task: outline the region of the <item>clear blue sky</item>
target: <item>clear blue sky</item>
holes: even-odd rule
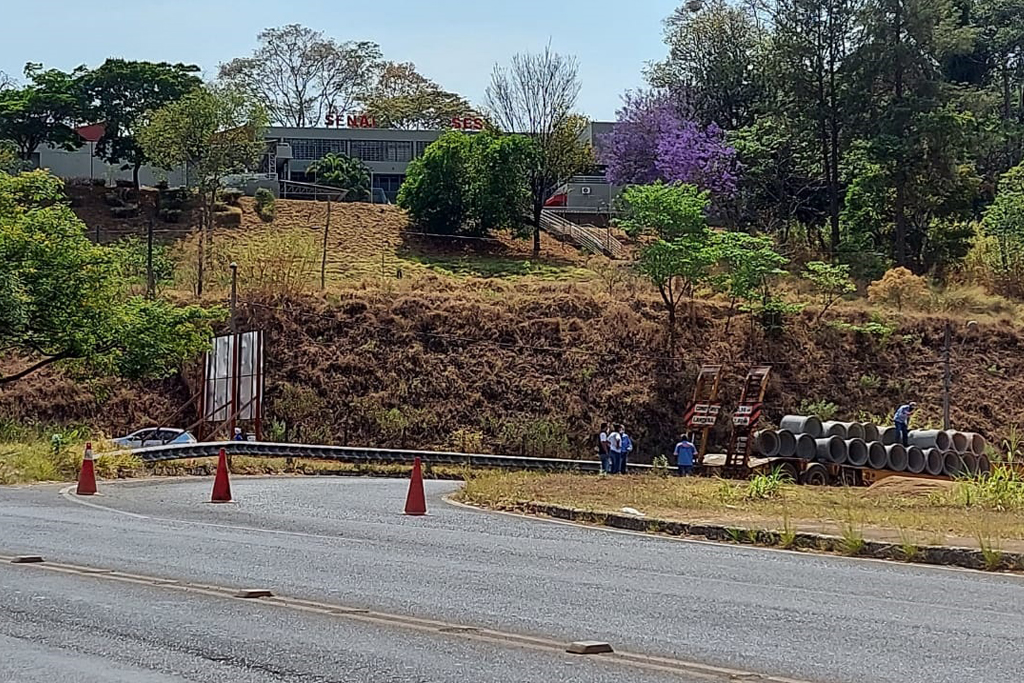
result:
[[[297,0],[251,0],[247,2],[216,0],[138,0],[111,4],[63,0],[0,0],[2,15],[11,19],[0,44],[0,70],[18,78],[28,60],[67,70],[79,64],[96,66],[109,56],[143,60],[196,63],[202,67],[207,78],[215,77],[217,64],[252,51],[257,33],[264,28],[298,22],[341,40],[371,40],[380,44],[388,60],[415,62],[422,73],[479,104],[495,61],[506,61],[515,52],[540,50],[550,40],[555,51],[578,56],[581,64],[581,110],[594,119],[607,120],[613,116],[624,90],[642,85],[641,70],[646,62],[663,58],[666,50],[662,42],[662,22],[681,0],[635,0],[626,3],[609,0]]]

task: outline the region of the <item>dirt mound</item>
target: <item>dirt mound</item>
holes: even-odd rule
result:
[[[953,486],[954,482],[942,480],[935,480],[911,477],[889,476],[871,485],[866,491],[866,495],[873,497],[901,497],[906,498],[927,497],[939,492],[948,490]]]

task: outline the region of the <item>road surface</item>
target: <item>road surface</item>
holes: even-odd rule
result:
[[[450,507],[440,500],[455,484],[427,482],[429,517],[401,517],[405,482],[341,478],[234,479],[235,506],[207,505],[211,481],[198,479],[101,484],[102,497],[78,500],[54,487],[0,488],[0,555],[37,554],[55,562],[133,573],[147,578],[224,587],[259,587],[292,598],[535,638],[557,644],[584,639],[607,640],[619,650],[806,681],[837,683],[962,683],[1018,680],[1023,669],[1024,581],[1016,577],[644,537]],[[493,681],[698,680],[682,664],[678,674],[562,654],[554,648],[527,648],[385,623],[371,623],[139,583],[122,585],[105,578],[5,564],[0,569],[0,650],[16,653],[0,659],[0,680],[215,680],[276,681]],[[113,675],[94,669],[109,660]]]

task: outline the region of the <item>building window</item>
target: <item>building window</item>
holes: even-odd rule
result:
[[[386,174],[373,175],[373,188],[382,190],[390,203],[396,203],[399,190],[404,180],[405,176],[396,174],[392,175]]]
[[[385,160],[392,162],[408,162],[412,160],[413,156],[413,143],[410,141],[385,142]]]
[[[385,143],[381,141],[353,140],[351,144],[351,150],[352,156],[366,162],[379,162],[385,160]]]
[[[329,153],[348,154],[347,140],[295,138],[282,140],[283,142],[291,145],[294,159],[311,161],[321,159]]]
[[[426,148],[432,143],[425,141],[416,141],[416,150],[415,154],[416,158],[422,157],[425,153]]]

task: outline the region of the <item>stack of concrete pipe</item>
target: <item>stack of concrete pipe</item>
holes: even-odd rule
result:
[[[778,430],[764,430],[755,433],[754,451],[764,457],[791,457],[824,463],[936,476],[963,476],[988,474],[991,470],[991,463],[985,454],[986,442],[982,436],[971,432],[933,430],[914,430],[910,432],[907,447],[899,444],[894,426],[882,428],[869,423],[830,421],[823,422],[814,416],[787,415],[782,419]]]

